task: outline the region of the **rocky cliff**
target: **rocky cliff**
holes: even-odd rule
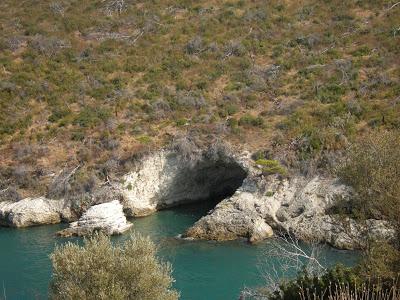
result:
[[[350,188],[341,184],[337,180],[318,177],[307,179],[300,176],[289,179],[279,180],[275,178],[267,180],[260,177],[247,178],[242,185],[233,196],[222,201],[208,215],[203,217],[184,233],[184,237],[189,238],[228,240],[240,237],[248,238],[251,242],[256,242],[272,235],[271,227],[278,234],[292,234],[301,240],[328,243],[335,247],[343,249],[353,249],[362,247],[368,238],[380,238],[389,239],[393,237],[394,231],[389,228],[387,223],[381,220],[369,220],[361,224],[350,218],[330,213],[336,205],[342,205],[350,199],[352,192]]]
[[[69,205],[63,200],[51,200],[44,197],[40,197],[36,198],[26,198],[16,202],[4,201],[0,203],[0,225],[14,227],[25,227],[46,224],[53,224],[61,222],[63,220],[71,219],[71,211]]]
[[[205,150],[198,151],[194,159],[190,158],[175,150],[164,150],[150,154],[143,158],[132,171],[125,175],[120,182],[112,184],[112,192],[106,197],[99,197],[77,222],[73,223],[62,235],[82,235],[100,229],[110,234],[123,232],[130,227],[123,214],[136,217],[148,215],[158,210],[198,201],[207,201],[211,198],[219,202],[214,209],[198,221],[182,235],[186,238],[195,239],[230,240],[244,237],[253,243],[278,234],[292,234],[302,240],[328,243],[338,248],[351,249],[362,247],[368,238],[380,238],[389,239],[394,235],[388,224],[381,220],[369,220],[360,224],[348,217],[334,213],[338,206],[345,206],[352,196],[352,190],[335,179],[316,176],[310,179],[297,174],[286,178],[273,175],[265,176],[255,164],[248,152],[232,152],[214,145]],[[71,220],[71,210],[64,200],[51,200],[41,197],[33,199],[25,199],[18,202],[0,202],[0,225],[20,227],[42,224],[58,223],[62,220]]]

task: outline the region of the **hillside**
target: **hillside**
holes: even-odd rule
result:
[[[209,143],[219,139],[281,161],[284,166],[307,172],[328,168],[348,145],[366,132],[381,129],[400,130],[400,6],[393,1],[374,0],[360,1],[274,0],[270,1],[154,0],[43,0],[31,1],[1,0],[0,5],[0,154],[0,189],[12,186],[23,196],[44,193],[54,174],[63,169],[79,167],[75,180],[77,190],[87,191],[99,182],[126,171],[137,154],[169,144],[177,136],[188,135],[198,143]]]

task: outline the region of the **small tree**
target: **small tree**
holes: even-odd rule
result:
[[[390,281],[400,273],[400,176],[400,131],[392,130],[394,131],[377,131],[367,135],[350,149],[344,162],[338,169],[338,175],[343,181],[354,188],[356,195],[350,204],[350,212],[361,221],[369,218],[382,219],[389,221],[396,231],[397,235],[393,241],[371,241],[367,247],[361,267],[360,273],[371,278]]]
[[[338,170],[339,177],[346,183],[353,187],[357,195],[351,203],[353,212],[358,218],[379,218],[386,219],[400,232],[400,146],[400,132],[396,131],[379,131],[367,135],[349,150],[346,161],[342,164]]]
[[[122,299],[161,300],[174,300],[179,298],[179,294],[171,287],[173,281],[170,264],[162,262],[156,258],[156,248],[149,238],[145,238],[138,234],[133,234],[130,239],[120,246],[115,246],[111,243],[110,238],[102,234],[96,234],[92,237],[84,240],[84,245],[80,246],[72,243],[68,243],[62,246],[57,246],[51,257],[53,268],[53,276],[50,285],[50,299]]]

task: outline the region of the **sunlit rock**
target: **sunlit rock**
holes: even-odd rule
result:
[[[70,224],[69,228],[63,230],[57,233],[58,235],[67,237],[70,236],[82,236],[89,235],[97,231],[100,231],[108,235],[112,235],[121,234],[129,229],[134,224],[128,222],[123,212],[123,206],[116,200],[111,202],[95,205],[89,208],[82,216],[79,220]]]

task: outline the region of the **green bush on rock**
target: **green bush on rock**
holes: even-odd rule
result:
[[[262,172],[266,175],[270,175],[274,174],[285,175],[287,174],[287,170],[277,161],[275,160],[259,159],[254,163],[262,169]]]

